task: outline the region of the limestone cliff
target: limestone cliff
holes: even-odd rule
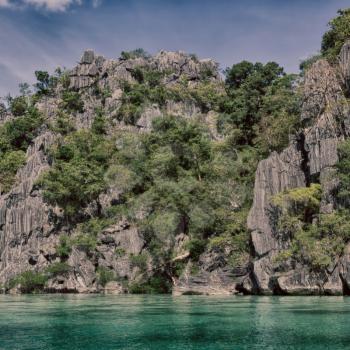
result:
[[[68,88],[81,94],[84,104],[84,110],[74,114],[73,122],[77,129],[91,128],[98,107],[111,122],[108,133],[112,135],[117,130],[125,130],[135,132],[147,132],[151,129],[152,120],[163,113],[182,116],[186,118],[200,118],[207,123],[212,133],[212,137],[217,137],[215,121],[216,112],[210,110],[210,105],[205,112],[194,102],[168,100],[162,107],[155,103],[145,107],[135,125],[131,125],[115,118],[121,105],[122,91],[122,84],[135,81],[133,71],[138,67],[168,72],[164,83],[168,86],[176,85],[184,75],[195,87],[204,71],[219,90],[223,88],[217,64],[211,60],[201,60],[181,52],[168,52],[162,51],[154,57],[108,60],[90,50],[84,53],[78,65],[68,72]],[[0,285],[5,286],[15,277],[26,271],[40,272],[54,263],[59,263],[61,259],[56,250],[63,235],[75,236],[75,230],[64,220],[61,208],[49,206],[43,199],[42,191],[36,184],[42,173],[52,165],[49,153],[50,148],[61,136],[44,126],[27,150],[25,165],[17,172],[15,184],[10,191],[0,196]],[[145,239],[134,225],[125,219],[114,223],[98,234],[96,248],[92,253],[78,247],[73,248],[66,261],[69,268],[63,273],[50,278],[45,288],[47,292],[56,292],[89,293],[94,292],[121,293],[126,291],[124,280],[128,285],[141,280],[156,268],[148,251]],[[176,293],[235,293],[236,279],[225,267],[223,263],[211,264],[212,257],[204,257],[203,271],[197,281],[189,281],[185,276],[178,281],[173,277],[174,289]],[[55,124],[62,101],[59,97],[63,87],[60,83],[53,93],[42,97],[36,102],[36,106],[43,115],[48,124]],[[95,210],[107,210],[113,202],[117,202],[121,191],[111,187],[88,209],[93,217]],[[117,272],[118,282],[109,283],[105,287],[99,284],[97,277],[100,268]],[[132,262],[132,256],[142,256],[146,259],[147,265],[143,268]],[[7,113],[1,114],[0,124],[13,117]],[[184,247],[179,253],[187,262],[188,253]],[[176,239],[180,242],[187,239],[181,232]],[[20,292],[20,286],[12,286],[10,292]],[[109,91],[105,96],[101,97],[101,91]]]
[[[298,263],[290,263],[283,271],[274,259],[281,251],[290,245],[290,237],[280,234],[275,226],[276,216],[271,205],[271,198],[278,193],[292,188],[309,186],[313,182],[320,182],[324,194],[321,203],[321,212],[326,213],[332,212],[336,204],[333,194],[338,182],[334,176],[334,166],[337,161],[337,144],[348,137],[350,132],[350,120],[349,107],[347,99],[350,61],[349,52],[350,43],[346,43],[343,47],[340,56],[338,65],[332,66],[325,60],[321,59],[314,63],[306,72],[303,87],[303,101],[301,119],[305,126],[291,141],[287,149],[279,154],[275,152],[267,159],[261,161],[256,172],[254,195],[254,202],[249,215],[248,224],[251,234],[254,253],[254,261],[251,276],[250,292],[266,294],[328,294],[337,295],[349,290],[349,281],[347,273],[347,253],[334,261],[331,268],[316,272],[311,270],[309,266]]]
[[[163,241],[164,251],[172,253],[166,258],[152,255],[148,238],[137,225],[125,216],[110,223],[97,233],[94,249],[88,251],[84,245],[76,245],[65,255],[63,272],[51,274],[43,290],[48,292],[97,293],[125,293],[155,274],[163,276],[170,284],[174,294],[327,294],[338,295],[350,291],[350,244],[330,267],[321,271],[314,271],[307,265],[290,260],[278,264],[274,258],[291,245],[291,237],[280,232],[275,225],[278,215],[271,203],[271,197],[288,189],[306,187],[315,182],[322,185],[321,213],[331,213],[337,206],[334,190],[339,185],[333,168],[338,158],[336,146],[350,134],[350,112],[348,103],[350,72],[350,42],[342,48],[338,64],[332,66],[324,59],[317,60],[306,72],[302,84],[303,95],[302,110],[300,117],[303,127],[290,138],[289,146],[280,153],[272,152],[268,158],[259,162],[255,177],[254,198],[247,225],[251,233],[251,257],[246,254],[240,262],[230,263],[228,257],[234,253],[229,245],[219,248],[208,245],[201,251],[195,265],[190,256],[189,238],[182,223],[174,227],[174,239]],[[49,149],[63,138],[53,127],[60,115],[63,103],[62,92],[66,89],[78,93],[84,103],[83,109],[72,112],[70,116],[76,130],[91,129],[97,114],[96,109],[108,119],[107,135],[113,137],[121,131],[144,135],[151,132],[153,119],[165,115],[180,116],[189,120],[195,119],[206,125],[211,139],[219,142],[226,137],[217,129],[218,112],[213,109],[210,100],[200,101],[190,98],[167,98],[163,103],[147,101],[142,107],[134,124],[119,117],[123,104],[125,84],[137,82],[138,69],[161,73],[162,84],[175,91],[186,81],[190,88],[196,87],[204,80],[220,95],[226,92],[216,63],[211,60],[201,60],[182,52],[161,52],[154,56],[131,57],[109,60],[89,50],[84,53],[80,61],[49,94],[39,96],[34,105],[43,114],[45,122],[26,150],[25,163],[17,172],[15,182],[10,191],[0,194],[0,286],[12,293],[21,292],[21,285],[9,285],[9,281],[27,271],[41,272],[63,261],[57,249],[64,237],[75,238],[79,235],[77,225],[67,221],[61,208],[50,205],[44,200],[42,189],[38,184],[41,175],[54,164]],[[115,204],[123,201],[123,189],[111,186],[82,209],[82,215],[91,218],[106,212]],[[240,196],[236,192],[229,202],[233,212],[242,205]],[[0,125],[16,117],[5,109],[0,114]],[[110,281],[105,275],[105,283],[101,282],[101,275],[112,272],[118,277]],[[146,207],[135,214],[141,218],[149,214]],[[183,269],[179,272],[173,271],[178,262]]]

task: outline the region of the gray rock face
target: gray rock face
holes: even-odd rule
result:
[[[95,252],[86,252],[78,247],[74,248],[67,261],[70,268],[69,272],[54,278],[50,280],[47,289],[51,292],[90,293],[120,294],[125,292],[125,288],[118,282],[112,281],[104,287],[100,286],[98,282],[98,271],[97,266],[114,272],[116,278],[131,282],[138,277],[140,272],[138,268],[133,266],[131,260],[131,256],[144,253],[144,248],[145,242],[135,227],[131,227],[127,221],[121,221],[101,232],[97,238],[97,247]]]
[[[248,218],[248,227],[251,231],[255,259],[254,264],[251,283],[257,286],[257,292],[265,294],[279,293],[284,294],[328,294],[337,295],[343,293],[343,284],[346,268],[346,256],[336,262],[333,270],[316,274],[304,266],[293,266],[286,264],[286,271],[279,273],[273,258],[281,251],[289,246],[289,237],[282,236],[275,227],[276,214],[273,213],[270,201],[272,196],[282,191],[298,187],[304,187],[315,181],[320,181],[323,191],[323,196],[321,204],[321,212],[330,213],[335,207],[333,192],[338,183],[334,173],[334,166],[338,159],[337,152],[338,143],[350,134],[349,124],[350,120],[349,107],[335,68],[330,66],[326,60],[319,60],[306,72],[304,86],[304,98],[301,118],[307,126],[299,134],[296,140],[292,141],[287,149],[280,154],[274,153],[267,159],[260,162],[256,173],[253,205]],[[347,72],[350,66],[350,61],[347,54],[348,44],[345,44],[341,54],[341,68],[343,72]]]
[[[46,287],[46,291],[52,293],[97,293],[99,290],[96,278],[95,266],[91,260],[84,251],[82,251],[74,247],[66,263],[69,267],[69,271],[49,279],[48,283]]]
[[[29,270],[42,271],[51,264],[59,261],[56,252],[61,232],[58,224],[60,219],[60,212],[57,208],[53,208],[44,203],[41,193],[36,188],[35,184],[41,173],[50,167],[45,153],[55,140],[55,136],[49,131],[43,130],[27,150],[25,166],[18,171],[16,185],[10,192],[0,197],[0,284],[4,284],[17,275]],[[68,272],[49,280],[47,287],[48,292],[92,293],[99,292],[101,288],[98,284],[95,263],[98,262],[99,266],[107,267],[117,271],[119,276],[132,280],[139,274],[138,268],[132,267],[130,256],[140,254],[144,247],[144,241],[135,227],[131,227],[127,222],[123,221],[112,226],[102,232],[98,238],[98,245],[97,252],[100,256],[88,256],[86,252],[75,247],[66,262],[70,268]],[[111,289],[107,289],[105,293],[112,293]],[[119,249],[119,255],[115,252]]]
[[[98,77],[102,70],[103,64],[106,60],[101,56],[95,56],[94,52],[90,50],[84,52],[82,57],[78,66],[73,69],[70,73],[70,77],[71,79],[70,83],[70,87],[77,90],[91,86],[95,82],[97,77]]]
[[[54,227],[50,218],[54,216],[53,208],[48,207],[43,201],[41,196],[34,186],[35,182],[43,171],[48,168],[48,161],[44,151],[47,150],[54,140],[54,135],[48,131],[44,131],[27,150],[27,161],[24,167],[18,171],[16,185],[10,192],[0,197],[0,283],[4,283],[10,278],[26,270],[45,267],[52,259],[55,252],[54,248],[57,242],[57,237],[51,234]]]
[[[196,85],[204,76],[219,85],[221,79],[218,68],[218,64],[211,60],[200,60],[182,52],[172,52],[162,51],[153,57],[147,58],[142,57],[130,59],[109,60],[97,55],[89,49],[83,55],[78,65],[70,71],[70,87],[83,95],[85,112],[76,114],[75,123],[78,129],[91,127],[97,107],[103,110],[105,116],[113,120],[117,129],[137,132],[142,131],[149,132],[153,119],[161,114],[180,115],[191,118],[201,115],[201,110],[191,101],[183,102],[167,101],[166,106],[162,109],[157,104],[146,106],[135,126],[125,125],[123,121],[117,121],[115,118],[121,105],[122,92],[121,88],[124,82],[135,83],[133,72],[139,67],[167,72],[164,82],[166,86],[171,86],[179,82],[179,78],[186,77],[192,85]],[[55,112],[55,107],[52,111],[52,105],[46,103],[42,108],[51,114]],[[96,97],[96,93],[105,94],[103,103]]]
[[[154,62],[155,66],[160,70],[172,70],[177,75],[186,74],[191,79],[199,79],[202,74],[207,74],[215,79],[219,79],[218,64],[212,60],[208,59],[203,60],[199,60],[195,57],[191,56],[180,51],[178,52],[174,52],[160,51],[155,57]]]
[[[177,296],[182,295],[230,295],[239,293],[236,288],[238,283],[233,282],[235,277],[224,271],[216,271],[212,273],[205,272],[201,271],[198,275],[194,275],[190,272],[186,272],[180,281],[175,281],[173,288],[173,295]]]
[[[340,53],[339,62],[340,69],[343,80],[346,87],[349,91],[350,85],[350,40],[348,40],[343,46]]]
[[[247,277],[249,271],[248,264],[240,268],[234,269],[228,266],[222,253],[218,251],[207,251],[201,255],[198,263],[199,267],[195,267],[191,261],[188,262],[184,271],[178,279],[174,279],[173,295],[187,295],[191,294],[202,295],[230,295],[239,293],[245,288],[240,288],[244,283],[246,291],[253,286],[248,287],[246,284],[248,281]],[[198,271],[193,271],[198,269]]]
[[[257,255],[261,256],[278,247],[278,242],[274,239],[268,210],[270,203],[270,198],[274,195],[287,189],[297,187],[302,187],[306,185],[305,173],[303,171],[303,154],[299,143],[295,142],[279,155],[274,151],[269,158],[260,162],[256,171],[254,195],[254,199],[253,206],[248,217],[248,227],[252,232],[252,239],[255,251]]]
[[[130,281],[136,278],[139,272],[138,267],[133,266],[131,259],[132,256],[144,253],[145,243],[144,238],[141,236],[136,227],[131,226],[127,221],[122,221],[112,226],[101,232],[98,238],[98,244],[97,251],[99,254],[98,265],[103,267],[110,268],[117,272],[118,277]]]
[[[125,291],[122,285],[119,283],[115,281],[111,281],[106,284],[102,291],[104,294],[111,295],[117,295],[125,293]]]
[[[162,114],[158,106],[157,105],[153,105],[145,108],[136,124],[136,126],[144,131],[150,131],[152,128],[152,121],[156,118],[161,116]]]

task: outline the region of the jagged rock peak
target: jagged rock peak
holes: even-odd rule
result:
[[[121,58],[114,60],[110,60],[98,55],[92,50],[85,50],[78,65],[70,71],[71,82],[70,87],[74,89],[79,89],[88,87],[95,83],[97,78],[108,75],[120,80],[130,80],[130,72],[137,67],[149,67],[161,71],[169,71],[178,76],[184,74],[188,76],[190,80],[198,80],[205,76],[215,80],[220,80],[219,65],[214,60],[208,59],[203,59],[199,60],[195,55],[187,54],[181,51],[174,52],[162,50],[154,56],[144,57]]]
[[[178,70],[182,70],[186,73],[190,73],[191,71],[198,72],[205,69],[213,73],[213,77],[218,75],[218,63],[211,59],[203,59],[199,60],[195,55],[188,54],[182,51],[173,52],[161,50],[158,54],[155,55],[153,59],[157,62],[158,68],[163,69],[172,68]]]

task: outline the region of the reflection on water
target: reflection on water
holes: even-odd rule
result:
[[[156,350],[173,349],[180,350],[255,349],[350,349],[350,299],[345,297],[220,297],[186,296],[179,297],[163,296],[128,296],[48,295],[46,296],[0,296],[0,349],[22,349],[68,350],[82,349],[86,350],[99,349],[152,349]]]

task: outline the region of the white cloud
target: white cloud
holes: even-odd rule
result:
[[[34,6],[39,8],[43,8],[49,11],[58,12],[62,12],[66,10],[67,8],[73,4],[77,4],[79,5],[81,4],[81,0],[23,0],[23,3],[29,5],[34,5]]]
[[[10,3],[10,0],[0,0],[0,7],[11,7],[12,5],[12,3]]]
[[[67,10],[72,4],[81,5],[83,0],[0,0],[0,8],[9,8],[22,9],[27,6],[34,6],[35,8],[42,9],[53,12],[63,12]],[[93,6],[96,7],[100,4],[100,0],[93,0]]]

